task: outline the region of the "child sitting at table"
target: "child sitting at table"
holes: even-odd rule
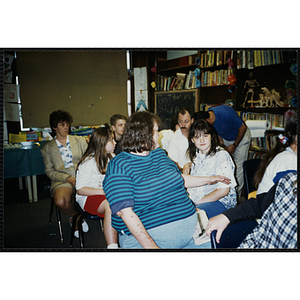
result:
[[[104,216],[104,233],[107,245],[107,248],[118,248],[117,239],[117,234],[111,225],[111,211],[109,205],[102,187],[102,183],[104,179],[108,163],[114,155],[113,153],[116,143],[113,134],[110,129],[108,123],[94,130],[91,136],[87,149],[78,165],[76,176],[76,201],[80,204],[81,208],[91,214],[96,215]]]
[[[186,164],[183,171],[184,173],[199,176],[213,176],[217,174],[226,176],[231,179],[231,183],[229,186],[220,182],[213,185],[206,185],[188,189],[189,196],[194,202],[197,208],[204,210],[206,212],[208,219],[230,208],[235,206],[237,202],[236,197],[236,181],[234,175],[235,166],[229,153],[224,149],[218,145],[218,137],[216,132],[212,125],[205,120],[197,120],[192,125],[189,135],[189,147],[187,152],[189,155],[191,163]]]

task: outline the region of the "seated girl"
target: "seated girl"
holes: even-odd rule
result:
[[[265,155],[257,171],[254,176],[253,182],[255,187],[257,187],[257,194],[255,198],[251,198],[239,205],[215,217],[208,222],[207,233],[209,236],[212,231],[217,230],[216,240],[219,241],[224,230],[229,224],[233,224],[244,220],[248,220],[262,218],[263,214],[274,201],[276,188],[276,185],[282,177],[290,173],[297,172],[297,122],[298,124],[297,112],[294,112],[291,117],[287,120],[284,135],[280,136],[275,148]]]
[[[198,176],[213,176],[217,174],[223,175],[231,179],[231,184],[229,185],[219,182],[215,184],[202,186],[188,189],[189,196],[194,202],[197,208],[204,210],[209,218],[210,218],[230,208],[235,206],[237,202],[236,197],[236,181],[234,175],[235,166],[229,153],[218,145],[218,137],[216,132],[212,125],[205,120],[197,120],[192,125],[189,135],[189,144],[188,153],[192,163],[186,165],[183,172]]]
[[[102,187],[102,183],[104,179],[108,163],[114,155],[113,153],[115,148],[116,143],[108,124],[105,125],[94,130],[91,136],[87,149],[78,165],[76,176],[76,201],[80,204],[81,208],[91,214],[95,215],[104,216],[104,233],[107,245],[107,248],[118,248],[116,231],[111,227],[111,211],[109,205]]]

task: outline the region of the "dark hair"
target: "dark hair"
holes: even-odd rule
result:
[[[57,128],[57,124],[60,122],[66,122],[71,126],[72,121],[73,123],[73,119],[71,115],[67,111],[57,110],[58,111],[54,111],[50,114],[49,121],[52,132],[51,131],[51,135],[53,138],[56,134],[56,132],[53,128]]]
[[[89,141],[88,146],[81,159],[77,166],[79,166],[85,159],[94,157],[99,171],[102,175],[106,173],[106,168],[108,163],[108,159],[112,159],[112,155],[107,153],[106,149],[106,145],[111,137],[112,137],[112,132],[110,129],[109,125],[105,122],[104,126],[100,126],[99,128],[94,129],[91,136],[90,137]]]
[[[194,119],[197,120],[206,120],[210,118],[210,115],[208,111],[198,111],[200,112],[195,112],[195,116]]]
[[[119,114],[115,114],[111,116],[110,119],[110,123],[112,127],[112,125],[115,126],[118,119],[119,120],[121,119],[127,121],[127,117],[123,115]]]
[[[180,109],[177,114],[177,120],[179,115],[180,114],[185,115],[186,113],[190,113],[189,114],[192,120],[194,117],[194,113],[191,109],[187,107],[184,107]]]
[[[122,151],[129,152],[133,152],[140,153],[144,151],[150,151],[154,149],[153,134],[154,125],[156,122],[159,127],[161,123],[160,118],[156,115],[146,111],[141,112],[136,112],[131,115],[126,123],[124,132],[120,147]]]
[[[270,163],[274,158],[276,155],[284,151],[286,148],[295,143],[295,139],[297,135],[297,112],[295,112],[288,120],[285,127],[285,131],[284,135],[287,139],[286,143],[284,144],[278,139],[276,144],[274,148],[264,156],[254,176],[253,183],[255,189],[257,189],[259,184],[261,181],[264,175],[266,169]]]
[[[213,126],[205,120],[196,120],[192,125],[189,133],[189,137],[188,139],[189,143],[188,154],[192,162],[196,156],[196,154],[200,151],[195,145],[192,141],[192,138],[202,133],[205,134],[210,134],[211,136],[211,145],[210,149],[206,155],[207,156],[211,155],[212,156],[217,152],[218,140],[218,136]]]

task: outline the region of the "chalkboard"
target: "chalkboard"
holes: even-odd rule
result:
[[[197,90],[193,89],[194,90],[175,91],[163,92],[159,92],[155,93],[155,113],[161,118],[162,122],[162,129],[169,129],[170,127],[171,121],[174,115],[176,115],[179,110],[183,107],[188,107],[194,111],[198,111],[199,105],[198,101]]]

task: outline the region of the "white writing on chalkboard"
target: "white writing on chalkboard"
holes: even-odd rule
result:
[[[174,115],[183,107],[187,107],[195,111],[196,95],[196,91],[185,91],[183,92],[178,92],[160,93],[156,93],[155,105],[156,109],[156,114],[161,118],[162,122],[162,129],[166,129],[170,128],[171,121]]]

